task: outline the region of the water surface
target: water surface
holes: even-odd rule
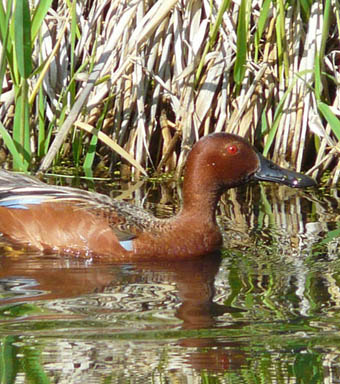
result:
[[[329,383],[340,382],[340,269],[339,248],[340,230],[337,191],[303,191],[261,184],[231,191],[224,195],[219,208],[218,217],[225,241],[221,253],[193,261],[131,264],[105,264],[57,255],[45,255],[14,247],[3,239],[0,248],[0,371],[1,383]],[[178,209],[181,191],[172,184],[149,184],[133,186],[134,193],[126,191],[124,196],[162,216],[169,216]],[[130,185],[114,186],[114,196],[118,195]],[[96,184],[97,191],[105,190],[104,186]]]

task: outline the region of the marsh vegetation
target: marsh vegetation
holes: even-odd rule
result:
[[[339,5],[337,1],[237,0],[156,1],[136,0],[127,1],[83,0],[52,1],[4,0],[0,2],[0,108],[1,160],[8,167],[18,170],[44,171],[70,160],[75,167],[95,171],[98,167],[138,174],[175,171],[180,175],[189,147],[201,136],[214,131],[234,132],[246,137],[277,163],[306,171],[319,178],[328,171],[328,183],[336,184],[339,178],[338,141],[340,137],[339,108]]]

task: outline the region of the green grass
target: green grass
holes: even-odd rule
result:
[[[38,2],[35,9],[29,1],[7,0],[6,5],[0,4],[0,118],[0,144],[8,151],[7,167],[25,171],[39,169],[43,171],[66,160],[72,160],[76,166],[94,171],[98,162],[116,170],[120,161],[131,165],[131,171],[138,175],[148,169],[149,175],[160,166],[166,171],[182,170],[188,149],[197,138],[210,132],[224,130],[254,139],[264,153],[278,162],[300,170],[312,167],[314,176],[319,177],[326,170],[331,173],[330,183],[337,184],[338,153],[328,145],[339,141],[338,99],[337,95],[339,70],[336,65],[340,18],[339,5],[328,0],[324,2],[273,0],[241,1],[224,0],[218,7],[216,1],[187,3],[180,8],[175,0],[164,0],[153,3],[137,0],[125,6],[121,3],[110,3],[103,10],[97,0],[57,2],[54,9],[52,0]],[[311,119],[323,127],[322,131],[314,129]],[[95,132],[100,132],[111,140],[100,140]],[[177,145],[168,145],[172,138],[176,138]],[[335,161],[321,162],[327,156]]]

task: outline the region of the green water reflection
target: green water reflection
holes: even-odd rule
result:
[[[254,186],[227,193],[220,206],[219,220],[226,241],[222,254],[186,262],[146,263],[130,265],[104,264],[52,255],[42,255],[14,248],[4,241],[1,248],[0,273],[0,383],[282,383],[336,383],[340,381],[340,255],[338,250],[339,216],[338,200],[335,192],[320,196],[317,191],[300,191],[260,186]],[[159,215],[169,215],[178,208],[178,195],[172,187],[149,185],[133,193],[137,203],[143,203]]]

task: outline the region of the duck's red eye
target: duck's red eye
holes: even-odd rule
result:
[[[239,150],[238,146],[234,144],[235,145],[230,145],[227,147],[227,151],[230,155],[234,155],[238,153],[239,151]]]

